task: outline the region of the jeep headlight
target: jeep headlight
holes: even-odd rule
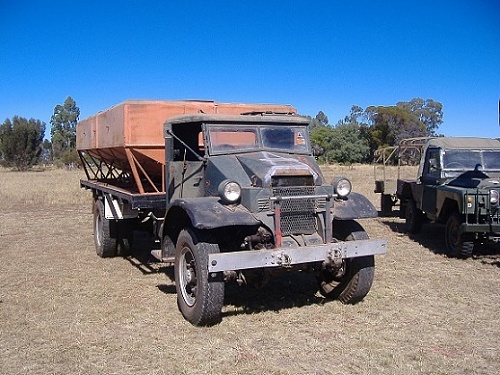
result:
[[[490,203],[493,205],[497,205],[499,202],[499,192],[496,190],[491,190],[490,193]]]
[[[223,180],[219,185],[218,189],[219,195],[224,202],[231,203],[235,203],[240,199],[241,195],[241,186],[237,182],[229,180]]]
[[[338,197],[343,198],[347,197],[350,193],[352,189],[352,185],[350,181],[346,178],[342,177],[339,177],[333,181],[334,192]]]

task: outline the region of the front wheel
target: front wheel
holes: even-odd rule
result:
[[[471,257],[473,252],[474,246],[474,237],[472,233],[461,233],[460,228],[462,221],[460,215],[455,211],[448,219],[446,224],[445,237],[446,249],[448,255],[454,257],[467,258]]]
[[[181,230],[176,245],[175,268],[175,280],[177,291],[177,300],[178,306],[185,319],[196,326],[202,326],[211,325],[219,322],[221,318],[221,314],[224,298],[224,281],[219,278],[217,274],[209,274],[208,269],[208,257],[210,253],[219,253],[219,245],[208,242],[203,237],[203,233],[191,228]]]
[[[354,304],[364,299],[371,288],[374,278],[375,264],[373,255],[353,258],[343,260],[340,268],[330,268],[322,270],[319,275],[318,280],[321,292],[324,296],[334,298],[345,304]],[[341,240],[346,241],[367,240],[369,237],[360,224],[354,221],[334,221],[334,237]]]

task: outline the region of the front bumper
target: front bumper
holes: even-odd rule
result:
[[[221,272],[226,271],[258,268],[277,267],[287,268],[295,265],[327,261],[333,261],[343,259],[373,255],[385,254],[387,251],[387,242],[384,240],[357,240],[359,241],[338,242],[313,246],[293,248],[284,247],[272,249],[260,250],[245,250],[230,252],[209,254],[208,267],[208,272]]]
[[[479,233],[496,234],[500,233],[500,224],[490,224],[488,223],[480,224],[462,223],[460,226],[460,231],[463,233]]]

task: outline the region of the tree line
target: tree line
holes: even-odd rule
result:
[[[443,107],[441,103],[430,99],[415,98],[407,102],[399,102],[394,106],[370,106],[365,109],[355,105],[351,109],[350,114],[341,119],[333,126],[329,124],[328,117],[321,111],[310,121],[310,136],[314,152],[320,162],[355,163],[372,162],[375,151],[382,148],[396,145],[402,140],[408,138],[432,136],[436,136],[439,126],[443,121]]]
[[[44,122],[32,118],[28,119],[16,115],[11,119],[6,119],[0,126],[0,164],[7,167],[12,167],[20,171],[27,170],[40,163],[54,163],[59,166],[78,162],[79,158],[76,149],[76,127],[80,114],[80,109],[69,95],[62,105],[56,105],[50,121],[51,125],[51,140],[44,139],[46,127]]]
[[[355,163],[371,162],[375,151],[381,148],[398,144],[401,139],[435,135],[443,118],[442,104],[432,99],[415,98],[407,102],[400,102],[393,106],[370,106],[365,109],[355,105],[352,106],[350,113],[333,125],[329,124],[328,117],[321,110],[313,119],[310,115],[310,136],[314,152],[320,162]],[[12,167],[18,170],[26,170],[39,163],[54,163],[59,166],[79,162],[76,146],[76,127],[80,114],[80,109],[69,95],[63,103],[56,105],[50,121],[51,127],[51,140],[44,139],[46,123],[32,118],[28,119],[17,116],[5,120],[0,126],[0,163],[5,166]]]

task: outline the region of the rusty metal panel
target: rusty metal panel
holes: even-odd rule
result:
[[[79,122],[77,129],[77,150],[88,150],[97,148],[146,147],[151,146],[156,147],[164,144],[163,133],[163,125],[166,120],[177,115],[202,113],[223,114],[238,114],[252,112],[283,112],[296,113],[296,109],[289,105],[233,103],[221,103],[210,101],[164,101],[130,100],[119,104]]]
[[[152,178],[161,176],[165,156],[163,130],[163,124],[173,116],[202,113],[235,115],[245,113],[260,112],[296,113],[296,109],[289,105],[271,104],[223,103],[212,101],[198,101],[194,100],[174,101],[128,100],[96,114],[79,122],[77,126],[77,149],[122,170],[132,172],[137,181],[141,180],[135,171],[136,166],[130,165],[130,152],[132,152],[139,168],[145,171]]]
[[[76,140],[77,148],[85,149],[87,150],[96,148],[95,128],[96,126],[96,116],[93,116],[79,122],[76,131]]]

